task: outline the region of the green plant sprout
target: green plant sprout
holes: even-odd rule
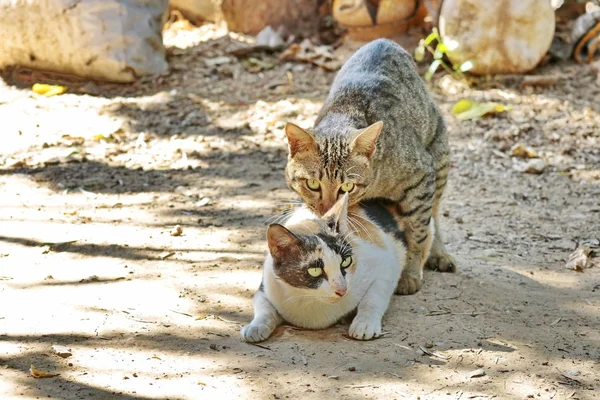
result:
[[[464,79],[464,73],[473,67],[473,63],[470,61],[466,61],[461,64],[452,66],[448,65],[444,60],[444,56],[449,50],[453,50],[457,45],[451,46],[443,41],[436,27],[434,27],[429,35],[425,39],[421,39],[418,46],[415,50],[415,61],[420,62],[424,60],[426,50],[430,52],[433,56],[433,60],[425,74],[424,79],[429,82],[440,66],[443,68],[456,79]],[[433,41],[437,41],[437,45],[434,49],[432,46]]]

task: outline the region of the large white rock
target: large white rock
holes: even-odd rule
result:
[[[555,15],[550,0],[444,0],[439,14],[439,29],[443,40],[449,47],[448,56],[454,65],[470,61],[474,64],[471,73],[479,74],[523,73],[532,69],[539,63],[550,47],[555,30]]]

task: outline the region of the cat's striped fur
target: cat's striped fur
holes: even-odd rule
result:
[[[312,129],[302,129],[290,123],[285,127],[290,149],[286,168],[286,180],[289,186],[301,196],[306,204],[318,214],[323,215],[344,191],[351,183],[350,204],[356,204],[362,200],[379,198],[392,203],[404,220],[408,250],[408,260],[397,288],[397,293],[408,294],[416,292],[421,286],[422,269],[425,263],[429,268],[441,271],[455,271],[455,261],[446,253],[440,234],[439,223],[440,201],[448,178],[449,166],[449,150],[446,126],[440,111],[433,102],[416,70],[411,56],[397,44],[385,39],[379,39],[362,47],[347,61],[335,79],[328,97]],[[436,231],[428,261],[424,258],[424,244],[428,241],[429,223],[433,217]]]

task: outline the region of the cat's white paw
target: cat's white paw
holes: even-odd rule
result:
[[[381,334],[381,321],[364,318],[356,317],[353,321],[349,329],[349,336],[355,339],[360,340],[370,340],[379,337]]]
[[[241,331],[241,335],[244,341],[252,343],[259,342],[263,341],[269,338],[274,329],[269,326],[265,324],[252,324],[244,326]]]

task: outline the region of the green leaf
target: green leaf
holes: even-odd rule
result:
[[[425,40],[425,44],[428,45],[435,40],[439,38],[437,31],[435,31],[430,34],[429,34]]]
[[[437,59],[433,61],[429,67],[425,75],[425,80],[430,81],[433,76],[437,70],[441,63],[441,60]]]

